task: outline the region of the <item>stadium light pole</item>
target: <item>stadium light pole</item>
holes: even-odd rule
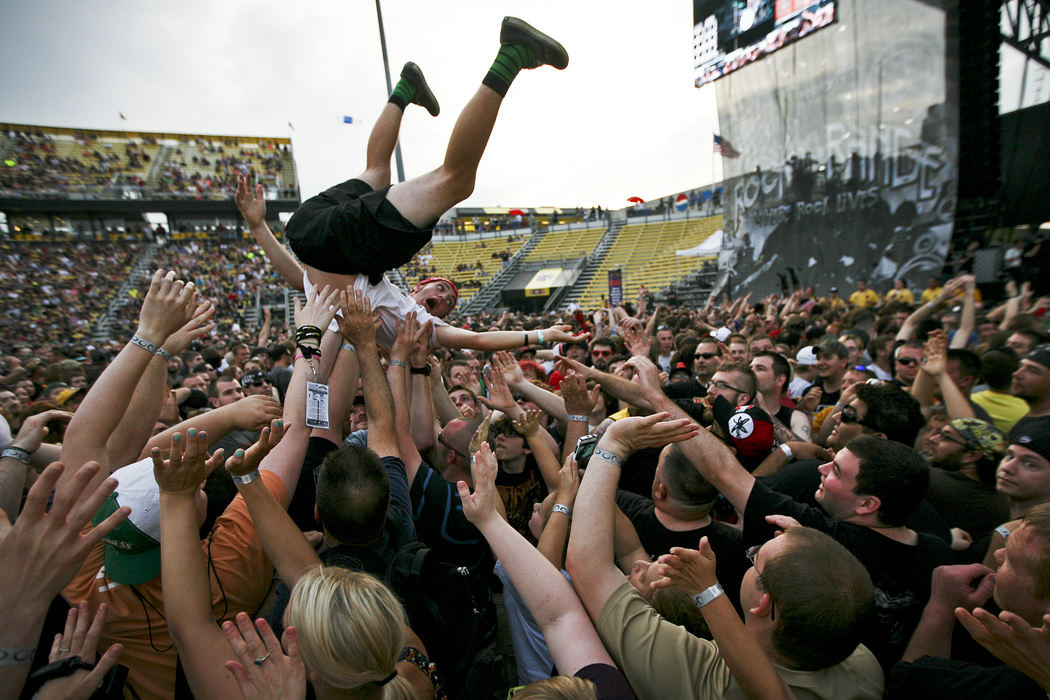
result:
[[[385,39],[385,35],[380,3],[380,0],[376,0],[376,7],[381,47],[388,95],[392,94],[392,84],[388,57]],[[404,170],[399,139],[396,144],[394,153],[398,179],[398,182],[405,182]]]

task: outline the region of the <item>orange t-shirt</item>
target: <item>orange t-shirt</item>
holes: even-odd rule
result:
[[[161,577],[133,586],[113,582],[104,575],[104,543],[99,543],[89,554],[75,578],[63,591],[63,597],[72,605],[87,599],[92,616],[102,602],[108,606],[108,616],[99,645],[100,652],[118,641],[125,648],[118,662],[129,668],[128,680],[142,698],[173,698],[177,653],[172,643],[164,613]],[[210,573],[213,613],[215,620],[231,620],[242,610],[252,615],[263,602],[272,584],[273,567],[263,550],[247,507],[239,494],[216,521],[212,531],[210,554],[213,567]],[[280,500],[286,497],[285,487],[281,478],[272,472],[261,471],[261,478],[273,495]],[[209,540],[200,542],[205,556],[209,557]]]

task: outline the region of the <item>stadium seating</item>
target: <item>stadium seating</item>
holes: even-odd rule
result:
[[[35,347],[46,344],[82,346],[93,330],[93,326],[127,278],[133,264],[143,250],[142,244],[99,242],[37,242],[7,241],[0,243],[0,293],[6,301],[4,314],[0,315],[0,332],[5,346],[24,345]]]
[[[461,303],[472,297],[503,266],[499,254],[506,252],[508,257],[514,255],[524,242],[524,238],[512,236],[507,238],[494,238],[479,240],[434,240],[401,269],[410,287],[429,276],[441,276],[452,280],[459,287]]]
[[[136,187],[155,191],[163,197],[230,198],[236,187],[236,174],[247,171],[270,190],[279,190],[282,198],[296,198],[295,169],[287,143],[254,137],[218,137],[112,131],[94,131],[0,123],[0,196],[41,196],[89,194],[120,198],[120,191],[108,188]]]
[[[625,300],[633,295],[628,292],[643,283],[654,292],[683,277],[701,265],[702,258],[676,256],[675,251],[695,247],[722,227],[722,215],[705,218],[628,224],[622,229],[606,255],[602,264],[602,270],[622,268]],[[609,290],[606,276],[600,273],[591,280],[576,302],[583,308],[590,309],[600,306],[601,298]]]
[[[581,230],[561,231],[550,231],[527,255],[524,262],[540,262],[575,259],[592,253],[607,229],[603,226]]]

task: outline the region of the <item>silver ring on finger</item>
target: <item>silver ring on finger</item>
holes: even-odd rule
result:
[[[58,651],[60,653],[66,653],[70,652],[71,649],[69,648],[59,648]]]
[[[260,657],[256,657],[254,660],[254,664],[257,666],[261,666],[266,659],[270,656],[269,650],[266,654]]]

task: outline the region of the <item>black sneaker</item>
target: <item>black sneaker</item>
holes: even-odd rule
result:
[[[412,102],[423,107],[429,112],[431,116],[436,116],[440,113],[440,108],[437,100],[427,83],[420,68],[413,62],[407,62],[403,67],[400,77],[413,85],[416,89],[416,94]]]
[[[534,64],[526,67],[530,69],[545,65],[549,65],[561,71],[568,65],[568,54],[564,47],[557,41],[518,18],[512,17],[504,17],[502,25],[500,39],[501,45],[520,44],[527,46],[530,50],[534,59]]]

